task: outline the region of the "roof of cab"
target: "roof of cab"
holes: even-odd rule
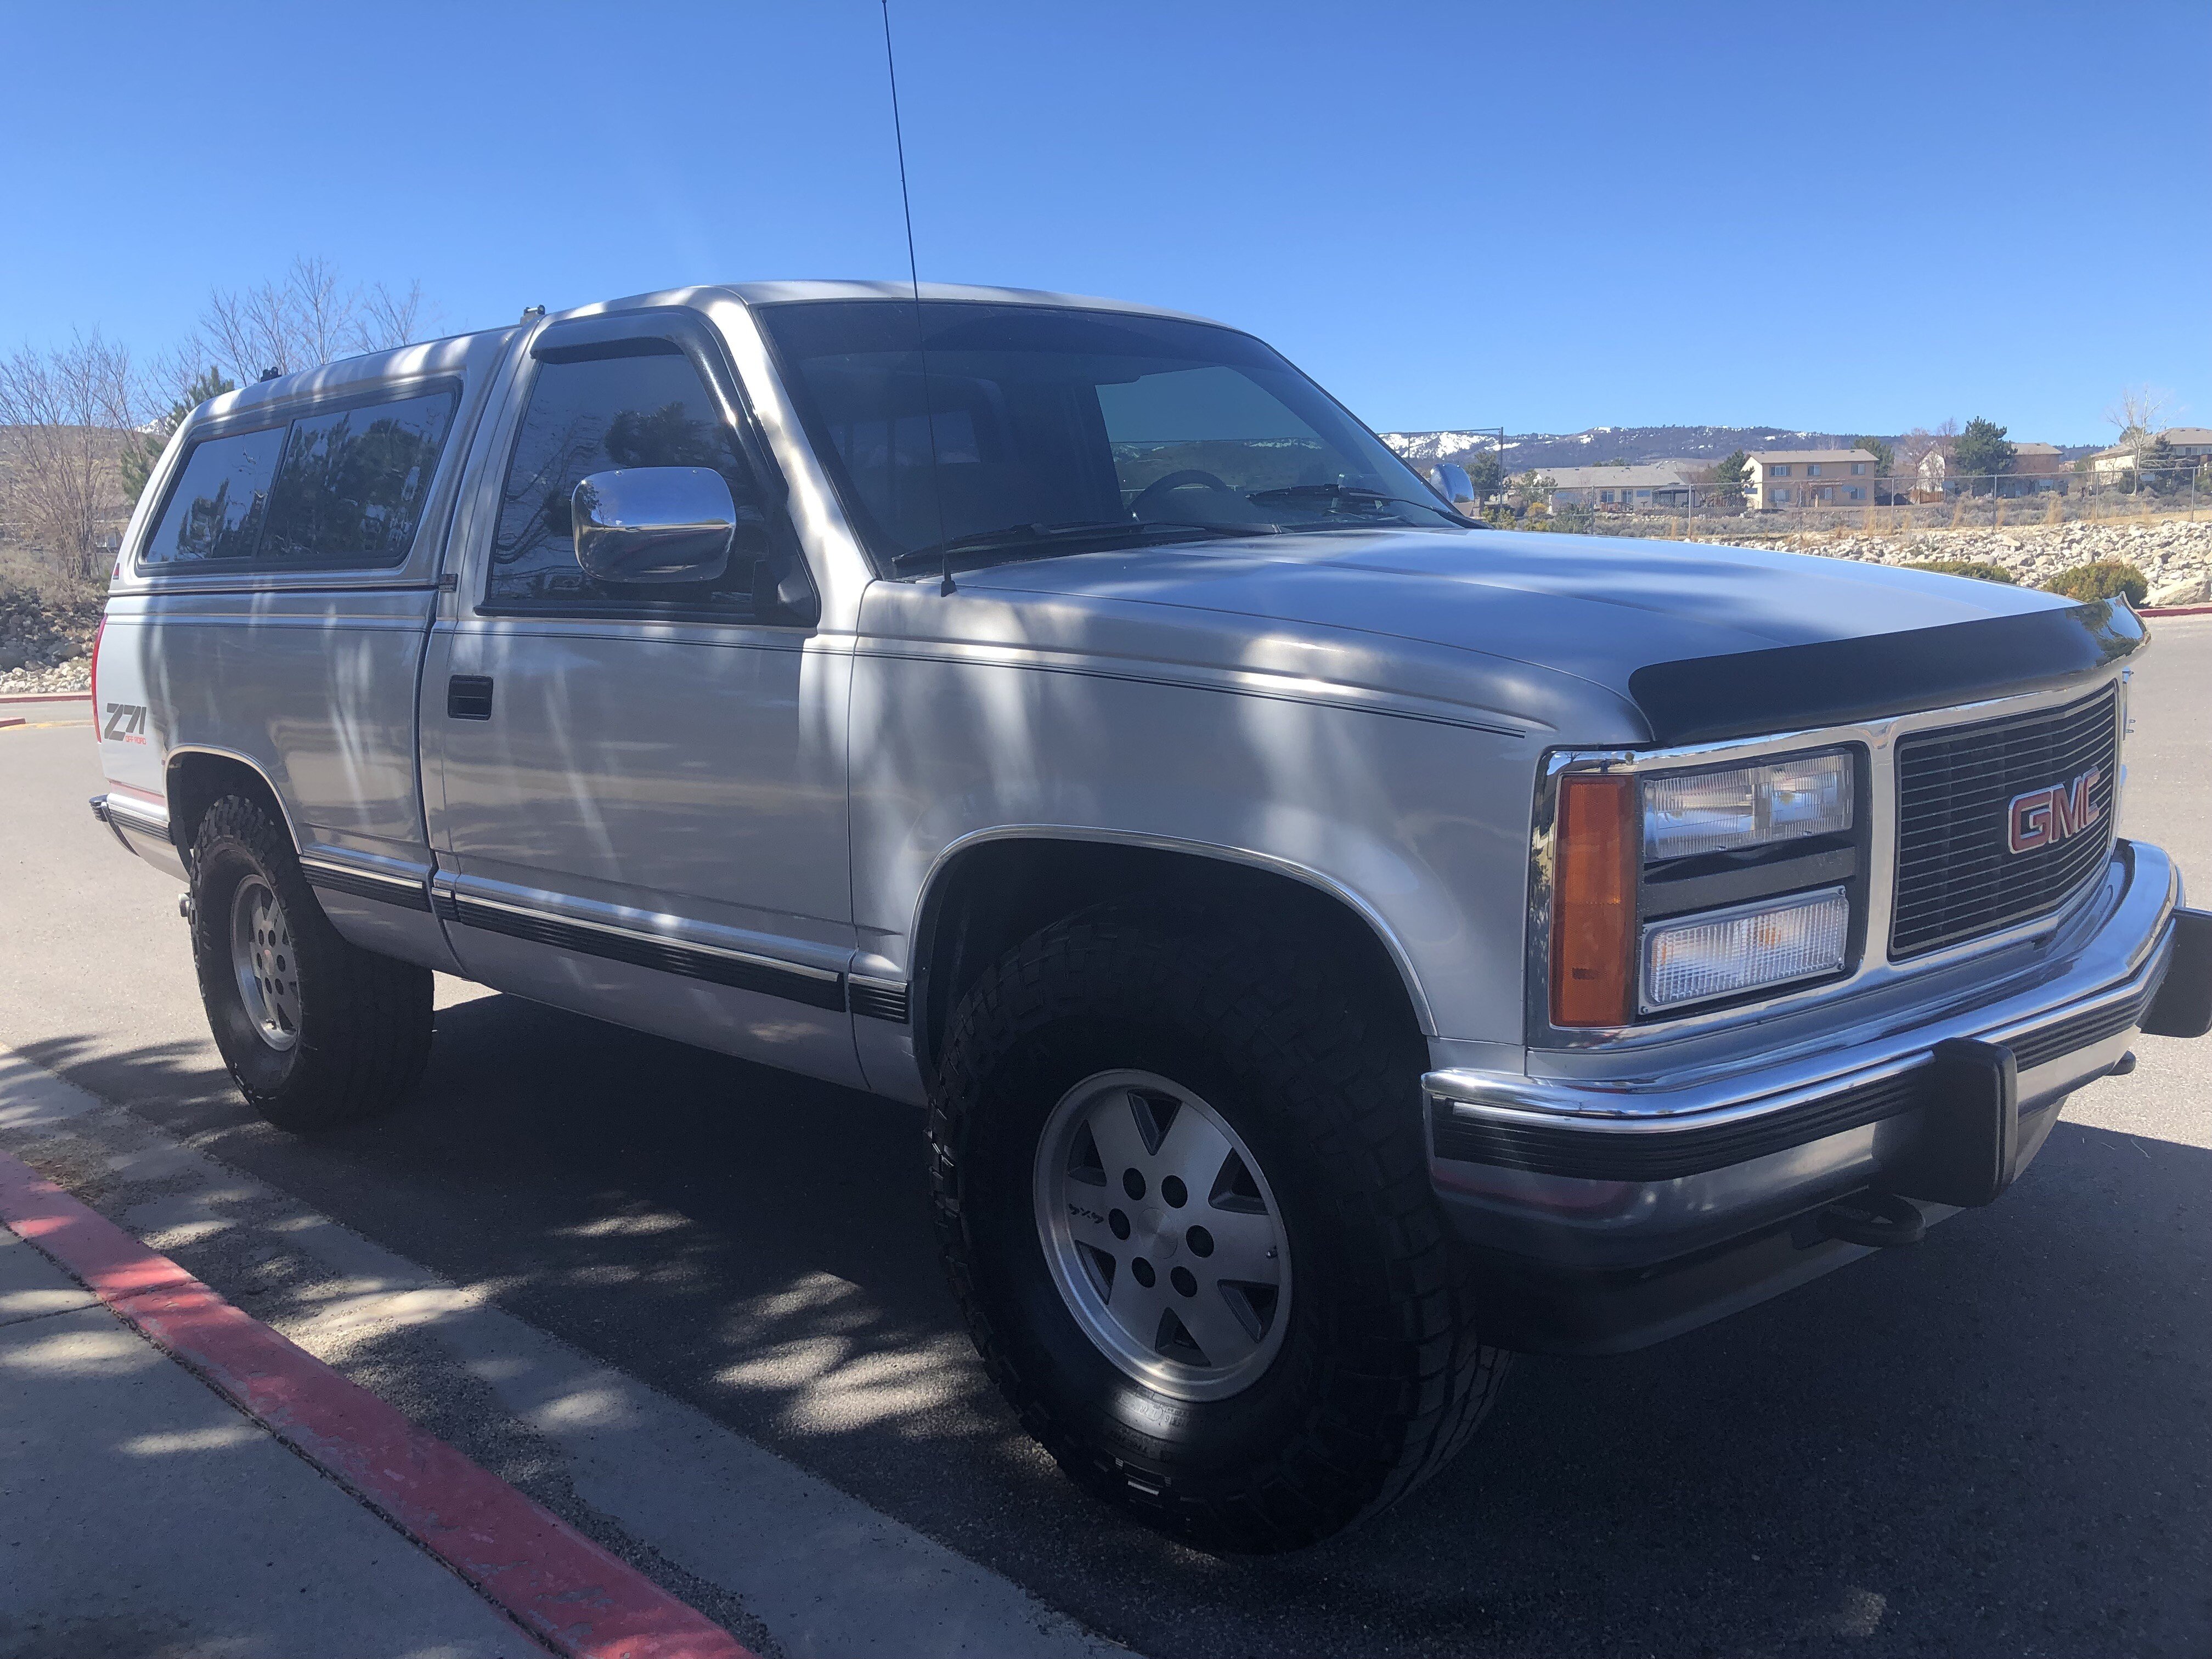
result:
[[[1214,319],[1172,309],[1101,297],[1003,287],[930,283],[919,284],[923,300],[957,301],[982,301],[1109,311],[1212,324]],[[799,301],[876,299],[911,300],[915,285],[901,281],[811,280],[753,283],[730,285],[729,290],[750,304],[769,304]]]
[[[718,300],[733,300],[749,306],[813,301],[855,300],[909,301],[915,286],[905,280],[811,279],[765,281],[676,289],[595,302],[550,314],[548,321],[659,306],[702,307]],[[925,301],[998,302],[1109,311],[1212,324],[1213,319],[1164,308],[1101,297],[993,286],[927,283],[918,285]]]
[[[353,386],[463,370],[472,355],[499,350],[523,325],[515,324],[345,359],[240,388],[212,400],[198,412],[201,421],[246,413],[263,404],[340,393]],[[654,307],[704,307],[715,301],[734,301],[747,306],[830,300],[911,300],[915,289],[908,282],[892,280],[781,280],[673,289],[593,302],[549,314],[545,320],[556,321]],[[983,301],[1107,311],[1207,323],[1213,319],[1172,310],[1105,298],[1011,288],[931,283],[920,284],[921,296],[926,301]]]

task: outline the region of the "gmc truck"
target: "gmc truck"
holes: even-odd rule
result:
[[[269,379],[199,406],[172,439],[124,538],[95,659],[104,823],[124,847],[184,883],[192,957],[216,1042],[248,1103],[301,1134],[393,1108],[425,1070],[436,972],[925,1109],[929,1180],[951,1291],[1009,1407],[1079,1485],[1170,1534],[1214,1552],[1295,1548],[1384,1508],[1439,1468],[1483,1419],[1514,1352],[1611,1352],[1656,1341],[1784,1291],[2003,1194],[2043,1146],[2069,1093],[2130,1065],[2139,1033],[2199,1036],[2212,1024],[2212,914],[2190,910],[2166,855],[2115,835],[2131,667],[2147,633],[2128,605],[1777,551],[1488,528],[1455,466],[1422,477],[1278,353],[1233,327],[1133,305],[1021,290],[774,282],[647,295]]]

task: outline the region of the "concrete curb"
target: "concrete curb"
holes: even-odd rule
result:
[[[555,1651],[580,1659],[755,1659],[731,1636],[521,1494],[258,1321],[11,1156],[0,1152],[0,1221],[84,1284],[113,1312],[320,1470],[368,1504]]]

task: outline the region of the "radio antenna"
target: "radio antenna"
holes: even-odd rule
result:
[[[918,356],[923,396],[923,422],[927,436],[930,460],[930,480],[940,550],[940,596],[949,596],[956,591],[951,568],[951,556],[939,478],[933,403],[930,380],[916,258],[893,51],[889,0],[881,0],[886,58],[901,187]],[[893,418],[891,461],[896,463],[896,422]]]

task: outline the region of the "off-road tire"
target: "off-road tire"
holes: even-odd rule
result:
[[[427,1063],[432,1033],[434,977],[428,969],[364,951],[342,937],[325,916],[285,831],[260,804],[243,795],[228,795],[211,804],[198,823],[191,855],[191,937],[196,970],[213,1035],[230,1074],[250,1104],[275,1126],[297,1133],[327,1129],[374,1115],[399,1102],[418,1080]],[[247,1013],[233,966],[230,937],[233,902],[240,885],[256,876],[273,890],[284,912],[295,950],[300,1019],[296,1042],[287,1050],[276,1049],[262,1039]]]
[[[1027,1428],[1076,1481],[1151,1527],[1208,1552],[1273,1552],[1310,1544],[1391,1504],[1443,1466],[1464,1443],[1497,1396],[1509,1356],[1478,1341],[1474,1288],[1431,1193],[1419,1097],[1419,1038],[1392,1031],[1314,951],[1259,931],[1225,931],[1203,918],[1096,911],[1043,930],[1005,955],[959,1002],[944,1048],[929,1118],[933,1200],[948,1278],[989,1373]],[[1282,1346],[1259,1380],[1228,1399],[1186,1401],[1135,1381],[1085,1335],[1053,1282],[1032,1203],[1033,1163],[1053,1104],[1079,1080],[1121,1067],[1150,1071],[1195,1091],[1231,1122],[1267,1168],[1289,1228],[1295,1280]]]

